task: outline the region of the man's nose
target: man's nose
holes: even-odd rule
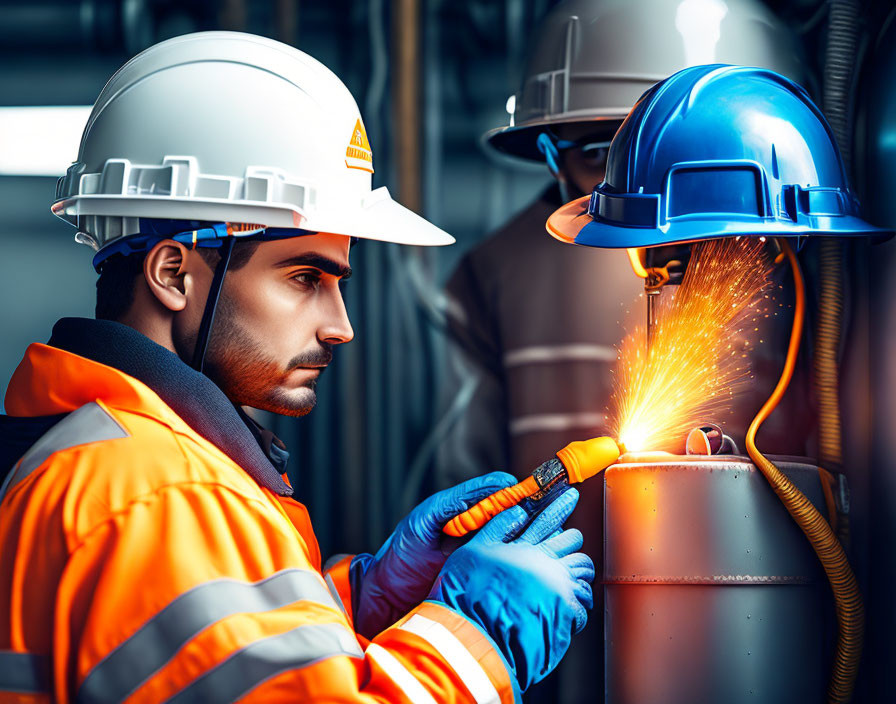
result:
[[[330,298],[325,315],[324,322],[320,327],[318,333],[318,340],[334,345],[352,341],[354,334],[340,290],[337,288]]]

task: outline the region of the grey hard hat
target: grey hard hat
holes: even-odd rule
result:
[[[758,0],[564,0],[549,13],[537,32],[520,92],[509,100],[510,124],[487,132],[482,139],[490,146],[502,152],[525,159],[544,160],[535,143],[542,130],[560,128],[567,139],[587,136],[597,142],[609,141],[638,98],[656,82],[681,69],[692,65],[722,63],[769,68],[801,83],[804,77],[797,40],[787,26]]]

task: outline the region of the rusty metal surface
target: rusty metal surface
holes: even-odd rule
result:
[[[676,704],[823,701],[825,688],[830,606],[823,574],[807,541],[756,468],[746,458],[681,458],[660,462],[616,465],[606,470],[604,564],[606,701],[612,704]],[[819,508],[825,511],[818,470],[811,465],[788,461],[776,463]]]

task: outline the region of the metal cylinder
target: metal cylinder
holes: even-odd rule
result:
[[[756,467],[747,458],[681,458],[661,462],[618,464],[606,470],[604,564],[606,701],[610,704],[664,704],[814,702],[824,700],[829,653],[830,601],[823,574],[811,547]],[[801,462],[775,462],[821,511],[826,512],[818,468]]]

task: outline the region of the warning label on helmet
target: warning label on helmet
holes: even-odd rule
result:
[[[346,157],[345,162],[347,167],[373,173],[372,153],[366,132],[360,117],[356,122],[350,141],[346,149]]]

